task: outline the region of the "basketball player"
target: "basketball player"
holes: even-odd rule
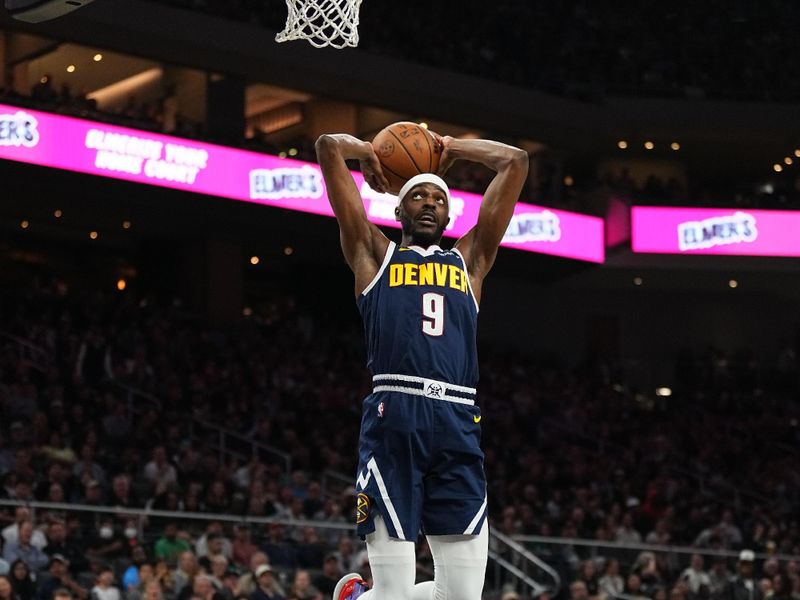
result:
[[[368,184],[381,193],[389,186],[371,144],[344,134],[320,136],[316,148],[331,203],[340,227],[340,239],[346,261],[355,274],[355,297],[365,325],[369,367],[373,375],[373,393],[364,400],[359,449],[357,525],[359,534],[365,538],[374,582],[371,591],[358,573],[347,575],[336,586],[332,600],[481,600],[488,552],[487,497],[480,438],[481,413],[475,403],[478,374],[475,330],[483,280],[493,264],[527,174],[527,152],[489,140],[464,140],[435,136],[442,152],[439,173],[444,173],[455,159],[478,161],[497,172],[484,196],[477,224],[448,251],[438,246],[449,220],[450,191],[440,176],[420,173],[401,188],[395,214],[403,229],[399,246],[368,221],[358,189],[344,161],[358,158]],[[415,585],[415,542],[421,529],[426,535],[434,561],[434,581]]]

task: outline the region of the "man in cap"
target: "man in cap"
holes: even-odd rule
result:
[[[755,555],[753,551],[748,549],[744,549],[739,553],[738,574],[730,580],[723,597],[724,600],[763,600],[763,594],[757,582],[754,578],[754,567]]]
[[[275,584],[272,567],[267,563],[258,567],[255,572],[257,584],[256,589],[251,596],[251,600],[284,600],[284,597],[278,593]]]

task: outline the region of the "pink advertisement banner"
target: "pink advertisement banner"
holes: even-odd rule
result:
[[[738,209],[684,208],[650,207],[632,207],[631,220],[631,242],[633,251],[639,253],[684,254],[759,256],[800,256],[800,212]]]
[[[332,217],[321,173],[316,164],[287,159],[246,151],[0,104],[0,158],[32,164],[210,195]],[[601,218],[519,203],[502,244],[507,247],[599,263],[604,261],[604,224]],[[481,199],[479,195],[452,190],[451,222],[445,236],[458,238],[476,223]],[[376,193],[367,186],[359,172],[352,174],[361,192],[370,221],[380,225],[399,227],[392,214],[397,197]]]

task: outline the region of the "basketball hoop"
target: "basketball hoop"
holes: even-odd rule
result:
[[[283,42],[297,40],[306,40],[314,46],[320,48],[328,46],[338,49],[357,46],[359,40],[357,28],[359,21],[359,9],[362,0],[286,0],[288,11],[285,29],[276,35],[276,42]]]

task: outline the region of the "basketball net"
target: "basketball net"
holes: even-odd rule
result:
[[[288,11],[286,26],[275,38],[278,43],[295,40],[306,40],[314,46],[320,48],[328,46],[339,49],[357,46],[359,40],[357,28],[359,21],[359,9],[362,0],[286,0]]]

